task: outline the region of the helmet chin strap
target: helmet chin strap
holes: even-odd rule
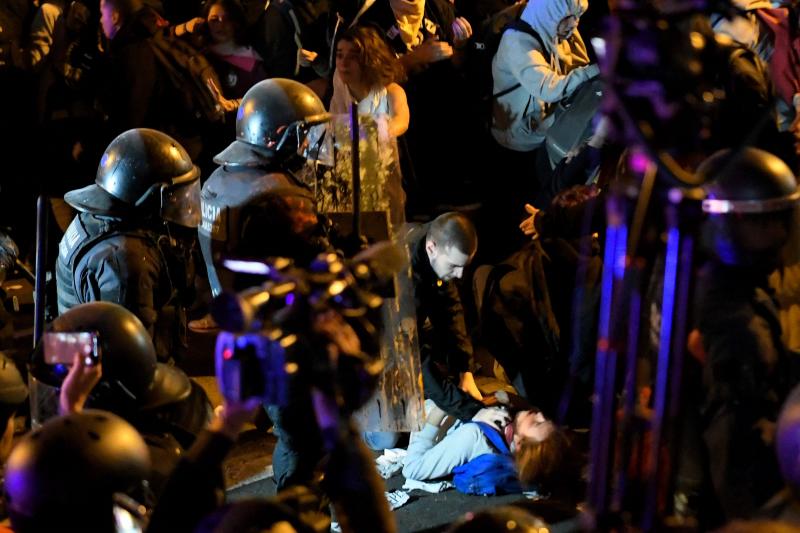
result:
[[[287,141],[294,135],[295,141],[295,152],[298,151],[302,141],[301,133],[310,127],[328,122],[331,117],[329,113],[320,113],[322,114],[312,115],[291,123],[285,127],[273,150],[276,155],[281,153]],[[291,163],[294,159],[303,157],[296,153],[292,153],[285,157],[278,156],[279,161],[277,165],[292,181],[297,186],[303,189],[311,191],[311,186],[306,183],[297,175],[297,171],[293,169]],[[322,144],[325,137],[325,133],[323,133],[314,146],[318,149]]]
[[[286,141],[288,140],[290,135],[294,133],[296,137],[297,144],[299,147],[300,137],[299,133],[300,131],[300,127],[306,123],[304,121],[300,120],[291,123],[285,127],[275,147],[275,151],[279,153],[282,149]]]

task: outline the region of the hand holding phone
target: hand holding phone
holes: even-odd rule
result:
[[[62,384],[59,397],[59,415],[64,416],[74,413],[81,412],[91,392],[101,379],[102,375],[102,365],[98,362],[92,365],[86,365],[86,358],[81,355],[76,354],[67,374]]]
[[[100,362],[100,352],[98,344],[97,334],[92,332],[46,332],[43,337],[44,349],[44,359],[46,364],[71,366],[76,356],[80,356],[86,366],[94,366]]]

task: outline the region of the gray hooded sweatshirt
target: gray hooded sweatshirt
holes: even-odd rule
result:
[[[501,93],[517,84],[521,86],[493,100],[492,134],[500,145],[516,151],[532,151],[544,142],[546,131],[554,120],[553,111],[558,102],[571,95],[581,83],[599,74],[598,65],[590,65],[585,45],[577,29],[567,39],[558,39],[557,28],[561,20],[571,15],[579,18],[588,8],[588,0],[530,0],[523,11],[521,18],[537,32],[544,43],[546,49],[531,35],[511,29],[507,30],[502,37],[492,65],[493,81],[493,94]]]

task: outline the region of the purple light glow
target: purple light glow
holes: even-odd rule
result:
[[[236,260],[230,259],[225,259],[223,262],[224,267],[230,271],[248,274],[267,275],[271,273],[271,268],[267,265],[261,262],[255,261]]]
[[[644,174],[647,170],[650,164],[650,160],[648,156],[641,152],[632,152],[629,158],[629,163],[630,167],[633,171],[637,173]]]

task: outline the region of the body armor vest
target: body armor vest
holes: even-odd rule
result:
[[[90,266],[91,252],[106,240],[121,236],[143,240],[147,248],[151,248],[160,264],[162,274],[158,286],[152,287],[157,318],[153,326],[153,339],[159,360],[181,357],[186,345],[185,322],[185,314],[178,301],[176,288],[172,280],[168,263],[158,235],[145,229],[131,227],[119,220],[102,218],[86,213],[81,213],[72,221],[59,245],[59,253],[56,264],[57,295],[58,310],[59,314],[79,304],[86,303],[81,286],[81,281]],[[128,283],[128,279],[117,279],[120,285]],[[129,309],[141,319],[136,309]]]
[[[272,172],[257,168],[233,166],[221,166],[214,171],[203,187],[201,193],[201,223],[198,229],[199,242],[213,295],[218,296],[224,288],[229,288],[232,277],[226,276],[222,269],[217,270],[217,264],[221,257],[235,249],[239,242],[242,231],[241,215],[244,208],[281,188],[291,187],[292,183],[286,175],[280,172]]]

